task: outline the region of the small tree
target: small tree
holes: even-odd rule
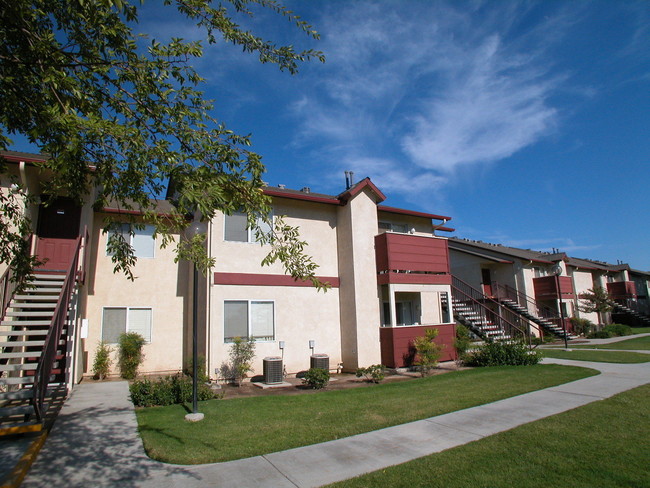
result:
[[[104,341],[100,341],[97,346],[92,370],[93,372],[93,378],[97,380],[103,380],[109,373],[112,362],[110,355],[112,350]]]
[[[472,342],[469,330],[461,324],[456,325],[456,336],[454,340],[454,346],[457,352],[457,364],[461,364],[465,360],[467,356],[467,352],[470,347]]]
[[[433,342],[439,333],[439,329],[436,328],[432,329],[427,329],[424,336],[416,337],[413,342],[416,352],[416,360],[414,364],[420,367],[421,376],[426,376],[430,371],[438,366],[438,362],[444,345],[440,345]]]
[[[581,312],[590,313],[597,313],[599,324],[605,324],[607,315],[605,315],[613,310],[612,299],[608,292],[603,287],[597,286],[593,286],[595,287],[582,294],[578,297],[583,301],[578,307]]]
[[[137,376],[137,371],[144,358],[142,351],[143,346],[146,342],[145,338],[136,332],[128,332],[120,335],[119,340],[119,352],[118,363],[122,378],[127,379],[133,379]]]
[[[244,341],[241,337],[236,337],[233,341],[230,351],[231,371],[238,386],[241,386],[243,380],[246,376],[248,372],[252,371],[252,360],[255,355],[255,343],[250,340]]]

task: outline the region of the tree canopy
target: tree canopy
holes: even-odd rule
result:
[[[294,75],[302,62],[314,59],[324,61],[323,53],[309,49],[297,51],[291,46],[278,46],[242,28],[234,20],[239,16],[253,16],[255,8],[271,11],[310,38],[318,39],[318,33],[300,17],[273,0],[228,0],[214,7],[210,0],[163,0],[159,8],[173,9],[204,32],[204,41],[187,41],[179,37],[163,42],[134,31],[144,1],[114,0],[0,0],[0,149],[9,149],[14,134],[22,134],[50,157],[45,164],[54,174],[47,187],[47,194],[64,194],[81,200],[91,187],[97,188],[96,210],[111,202],[125,209],[142,211],[146,221],[155,225],[164,245],[170,245],[171,235],[186,226],[186,214],[197,211],[208,221],[218,210],[228,214],[242,209],[249,215],[249,225],[254,228],[260,216],[269,215],[270,201],[262,192],[264,167],[259,156],[250,150],[250,137],[236,134],[214,115],[214,105],[200,89],[203,79],[191,64],[204,53],[205,44],[228,42],[258,56],[261,63],[275,63],[279,69]],[[283,261],[287,274],[319,284],[314,277],[315,263],[303,253],[304,244],[295,230],[278,219],[273,233],[261,237],[272,249],[265,262]],[[10,246],[26,231],[17,211],[3,213],[0,232],[5,238],[0,245],[0,257],[15,256]],[[132,277],[133,251],[119,232],[111,236],[116,269]],[[151,196],[161,193],[172,174],[177,192],[173,215],[158,216]],[[178,257],[192,259],[205,269],[213,263],[198,244],[191,247],[179,242]],[[0,203],[2,210],[16,204],[5,198]]]

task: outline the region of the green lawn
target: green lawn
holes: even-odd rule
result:
[[[577,350],[569,351],[553,349],[543,349],[542,352],[543,357],[588,361],[616,363],[642,363],[650,361],[650,354],[631,352],[627,352],[611,350]]]
[[[571,345],[571,349],[578,348],[603,349],[626,350],[650,350],[650,336],[640,337],[632,338],[610,344],[590,345]]]
[[[594,403],[436,454],[329,486],[339,488],[385,487],[398,488],[539,488],[560,487],[583,488],[646,488],[650,486],[650,385],[646,385],[605,400]]]
[[[396,383],[389,383],[369,387],[294,396],[268,396],[201,402],[198,409],[205,414],[205,419],[197,424],[183,421],[186,411],[183,406],[155,407],[136,410],[139,428],[147,453],[153,458],[166,462],[182,464],[198,464],[244,458],[335,439],[446,413],[541,389],[597,374],[594,370],[556,365],[479,368]]]
[[[650,333],[650,327],[633,327],[632,329],[634,334]]]

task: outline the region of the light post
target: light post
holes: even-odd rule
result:
[[[555,276],[556,285],[556,289],[558,294],[559,306],[560,315],[562,323],[563,334],[564,334],[565,349],[568,349],[568,340],[566,327],[566,323],[563,308],[562,293],[561,293],[559,277],[562,271],[562,267],[556,264],[552,269],[552,272]]]
[[[192,315],[192,330],[193,340],[192,365],[193,369],[192,378],[193,395],[192,402],[192,413],[186,415],[184,419],[194,422],[200,421],[204,418],[204,414],[198,412],[198,296],[197,292],[198,284],[198,270],[195,262],[193,262]],[[188,226],[185,232],[186,238],[191,241],[198,235],[202,235],[204,239],[207,231],[207,224],[196,219],[195,215],[195,220]]]

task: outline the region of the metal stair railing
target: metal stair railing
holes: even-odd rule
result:
[[[515,302],[524,309],[532,316],[540,320],[547,321],[560,328],[564,329],[561,316],[554,310],[544,305],[540,304],[533,298],[519,291],[508,285],[496,282],[491,283],[496,292],[495,296],[497,300],[507,299]]]
[[[468,284],[456,277],[452,275],[452,298],[460,301],[470,308],[472,312],[478,316],[482,317],[496,325],[506,334],[512,338],[525,341],[532,347],[531,334],[530,330],[531,326],[530,322],[524,321],[522,317],[482,293]],[[538,328],[536,324],[532,328]]]
[[[75,253],[69,268],[66,273],[62,289],[45,340],[45,344],[38,362],[34,378],[34,396],[33,400],[35,413],[39,422],[43,420],[45,398],[56,359],[58,346],[64,325],[68,318],[68,310],[75,286],[78,270],[79,257],[81,246],[81,237],[77,237]]]

